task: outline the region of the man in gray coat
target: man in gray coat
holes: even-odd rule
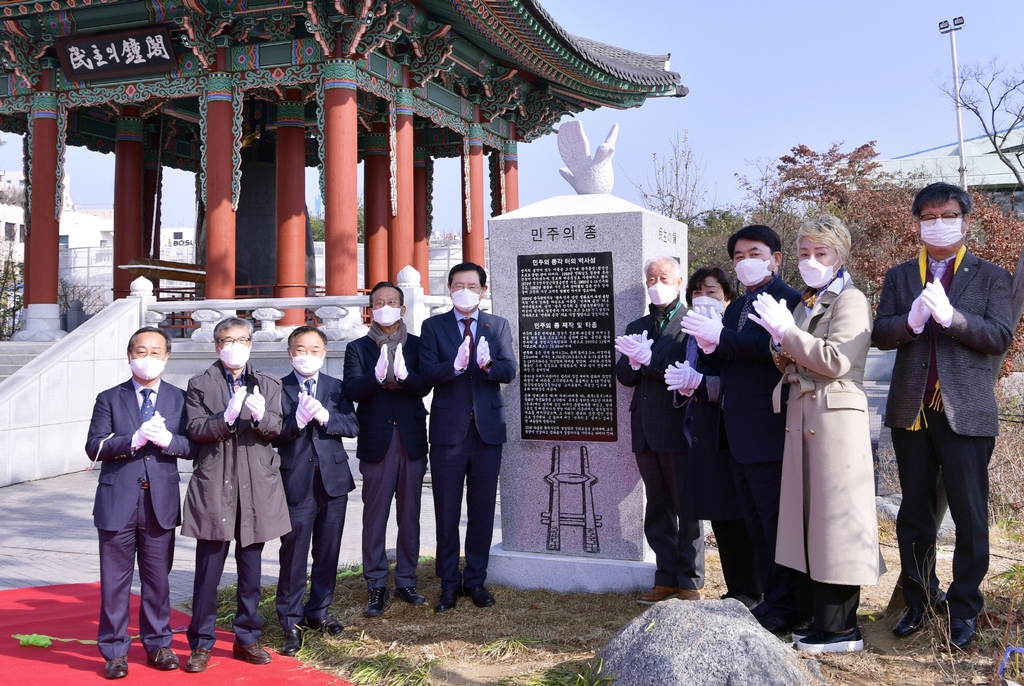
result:
[[[988,466],[998,429],[998,412],[993,389],[999,363],[1010,344],[1015,326],[1011,319],[1011,277],[1007,271],[967,252],[964,240],[970,224],[971,198],[964,190],[949,184],[935,182],[918,193],[912,207],[924,247],[918,257],[891,268],[886,275],[871,339],[878,348],[898,350],[884,420],[891,427],[903,498],[896,524],[902,567],[907,580],[903,590],[907,605],[893,632],[900,637],[915,633],[924,622],[926,604],[944,602],[935,574],[936,494],[940,477],[947,493],[949,506],[956,528],[952,581],[945,599],[948,604],[951,643],[962,648],[972,640],[983,603],[980,585],[988,569]]]
[[[235,557],[238,574],[238,604],[233,625],[236,637],[232,656],[256,665],[270,663],[271,657],[259,644],[263,624],[258,612],[260,592],[262,550],[265,542],[282,536],[291,530],[286,498],[280,473],[280,458],[270,444],[282,430],[281,380],[254,369],[249,362],[252,328],[250,322],[229,317],[216,324],[214,338],[219,360],[189,382],[186,400],[189,435],[200,447],[186,496],[182,534],[197,539],[192,621],[186,634],[192,651],[185,672],[205,671],[215,639],[216,599],[218,586],[232,539],[235,543]]]

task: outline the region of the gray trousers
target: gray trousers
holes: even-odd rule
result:
[[[405,448],[396,425],[393,431],[390,446],[382,461],[374,464],[361,462],[363,511],[362,548],[364,575],[369,589],[386,587],[389,567],[385,548],[386,536],[392,501],[396,499],[398,532],[396,545],[397,561],[395,572],[395,588],[415,586],[420,542],[420,513],[422,485],[427,464],[426,460],[411,460]]]

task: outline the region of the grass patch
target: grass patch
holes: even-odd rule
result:
[[[518,657],[528,653],[533,645],[539,642],[538,639],[527,636],[518,636],[505,637],[492,642],[484,646],[481,651],[485,656],[499,660],[505,659],[511,657]]]
[[[615,679],[614,675],[604,675],[604,661],[598,658],[593,660],[581,661],[572,661],[522,675],[508,677],[497,682],[497,686],[611,686]]]

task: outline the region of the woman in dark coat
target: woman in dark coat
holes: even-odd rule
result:
[[[677,404],[685,407],[684,432],[688,443],[677,472],[681,517],[711,521],[727,588],[725,597],[738,599],[752,609],[760,602],[762,594],[759,568],[743,517],[730,468],[730,457],[719,400],[721,388],[718,372],[718,362],[703,355],[693,337],[686,337],[687,359],[678,361],[665,374],[670,390],[676,390]],[[725,271],[717,267],[705,267],[694,272],[686,286],[685,297],[691,308],[708,316],[720,315],[736,293]]]

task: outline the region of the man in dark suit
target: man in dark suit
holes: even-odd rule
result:
[[[288,337],[288,352],[294,371],[282,379],[281,405],[284,421],[280,435],[273,442],[281,457],[281,475],[287,500],[291,531],[281,538],[279,580],[276,598],[277,614],[285,634],[281,654],[294,656],[301,646],[301,629],[312,629],[335,635],[344,630],[341,622],[327,614],[334,593],[349,492],[355,488],[341,437],[356,437],[359,429],[353,405],[346,395],[340,380],[320,371],[327,354],[327,337],[317,327],[299,326]],[[303,606],[307,575],[307,563],[311,542],[313,546],[309,599]]]
[[[616,338],[615,348],[621,355],[615,369],[619,382],[634,389],[630,407],[632,446],[647,496],[644,524],[645,535],[656,557],[655,585],[652,590],[639,596],[638,604],[650,604],[677,597],[684,600],[699,600],[704,583],[704,545],[700,522],[679,517],[680,507],[676,471],[682,460],[685,443],[683,410],[674,405],[674,393],[666,388],[664,372],[675,361],[686,358],[685,336],[680,326],[687,309],[679,296],[683,281],[680,265],[674,257],[660,256],[648,260],[644,269],[651,304],[649,314],[630,323],[624,336]]]
[[[149,665],[163,671],[177,669],[180,663],[171,648],[169,585],[168,576],[172,565],[176,527],[182,522],[177,459],[193,459],[197,446],[188,438],[184,391],[160,379],[171,348],[171,338],[161,329],[146,326],[132,334],[127,349],[132,379],[97,395],[85,449],[91,460],[102,462],[93,514],[98,531],[101,578],[101,607],[97,647],[106,660],[104,675],[109,679],[124,678],[128,672],[130,592],[136,556],[141,582],[140,632]]]
[[[956,186],[935,182],[917,193],[912,208],[924,247],[918,257],[891,268],[886,275],[871,338],[880,349],[897,349],[885,416],[886,426],[891,427],[903,498],[896,522],[901,561],[906,580],[903,590],[907,606],[893,631],[899,637],[916,632],[924,623],[926,603],[940,604],[943,599],[934,570],[935,560],[937,489],[941,477],[956,528],[952,583],[945,598],[948,605],[951,643],[963,648],[973,639],[984,598],[979,588],[988,568],[988,465],[998,431],[998,411],[993,390],[999,363],[1011,342],[1016,323],[1011,321],[1011,277],[1007,271],[967,252],[965,244],[972,207],[971,195]]]
[[[422,484],[426,468],[427,452],[426,409],[422,398],[430,391],[420,375],[419,337],[407,332],[403,317],[406,311],[403,291],[388,281],[374,285],[369,297],[374,322],[367,335],[348,344],[346,348],[344,381],[347,395],[358,404],[357,414],[361,428],[356,450],[363,481],[363,535],[362,542],[363,572],[368,588],[368,599],[364,614],[371,618],[383,613],[389,596],[388,579],[389,566],[385,548],[385,540],[392,501],[396,501],[398,532],[396,545],[395,592],[400,599],[412,605],[423,605],[426,599],[416,591],[420,538],[420,512]]]
[[[437,532],[436,571],[443,585],[435,612],[453,610],[459,595],[468,595],[478,608],[493,605],[494,599],[484,586],[492,536],[502,445],[507,439],[500,384],[513,381],[517,368],[508,320],[479,311],[479,302],[486,293],[486,272],[477,264],[466,262],[452,267],[447,278],[454,310],[428,318],[422,326],[420,356],[422,378],[434,388],[429,429],[431,470]],[[459,572],[459,527],[464,486],[467,499],[466,570]]]
[[[750,225],[733,234],[728,240],[728,249],[739,279],[747,289],[744,297],[734,300],[725,311],[721,320],[691,312],[684,321],[683,330],[697,338],[702,350],[720,362],[722,388],[721,403],[732,460],[731,465],[738,495],[763,578],[764,602],[753,610],[762,627],[774,632],[787,631],[805,619],[797,606],[796,579],[792,571],[775,563],[786,417],[784,409],[789,389],[782,389],[782,412],[776,413],[773,404],[773,393],[782,375],[773,361],[770,334],[750,318],[755,298],[763,292],[785,302],[791,310],[801,301],[801,294],[789,286],[777,275],[781,262],[781,239],[769,226]]]

